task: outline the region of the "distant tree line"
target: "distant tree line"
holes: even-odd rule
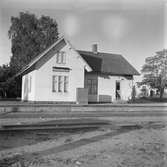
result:
[[[28,12],[20,12],[18,17],[11,17],[11,24],[10,28],[8,32],[9,39],[11,40],[11,48],[12,56],[11,56],[9,64],[5,64],[1,66],[0,67],[0,97],[7,98],[11,98],[20,97],[21,95],[21,76],[16,77],[16,74],[23,68],[33,59],[40,53],[53,43],[59,38],[58,27],[56,20],[53,19],[48,16],[42,16],[38,18],[35,15]]]

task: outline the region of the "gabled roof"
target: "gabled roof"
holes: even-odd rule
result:
[[[85,63],[87,68],[86,67],[87,71],[89,71],[114,75],[139,75],[139,74],[135,68],[130,64],[129,63],[123,56],[116,54],[104,53],[100,53],[102,52],[95,53],[88,51],[75,50],[69,42],[62,37],[63,38],[60,38],[43,52],[40,54],[27,65],[17,76],[26,74],[34,70],[39,68],[45,63],[58,51],[62,48],[68,43],[81,57]]]
[[[84,51],[78,50],[79,53],[86,61],[91,67],[93,70],[93,72],[97,72],[106,74],[117,75],[140,75],[136,69],[121,55],[117,54],[105,53],[100,52],[94,53],[90,51]]]
[[[45,59],[47,59],[48,60],[51,56],[52,58],[53,54],[49,54],[50,51],[53,50],[53,47],[55,51],[61,48],[65,45],[65,41],[63,37],[61,38],[60,38],[50,46],[46,49],[40,54],[31,61],[30,62],[30,63],[25,66],[17,75],[17,76],[19,75],[23,75],[32,71],[36,68],[36,64],[39,62],[42,62],[44,58]]]
[[[53,57],[55,53],[64,47],[67,43],[71,46],[71,45],[67,40],[66,41],[64,37],[62,37],[60,38],[49,47],[46,49],[40,54],[36,57],[24,68],[17,74],[17,76],[20,75],[24,75],[34,70],[34,69],[38,69],[39,68],[45,63],[52,57]],[[89,65],[76,50],[72,47],[76,52],[82,59],[86,65],[86,67],[84,67],[88,70],[86,71],[92,71],[91,67]]]

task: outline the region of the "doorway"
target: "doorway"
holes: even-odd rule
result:
[[[116,89],[115,94],[116,100],[120,100],[121,98],[121,94],[120,85],[120,81],[116,81],[116,87],[115,91]]]

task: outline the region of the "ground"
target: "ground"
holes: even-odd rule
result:
[[[73,151],[64,152],[59,155],[47,156],[48,160],[51,160],[51,166],[73,166],[96,167],[126,167],[145,167],[152,166],[158,167],[167,166],[167,150],[165,146],[166,142],[164,137],[164,133],[166,132],[167,128],[162,128],[161,130],[155,129],[144,129],[113,137],[112,139],[108,139],[79,148],[72,150]]]
[[[2,160],[5,157],[13,157],[5,160],[10,161],[12,159],[19,159],[19,163],[18,161],[17,164],[22,162],[22,166],[31,167],[36,167],[38,166],[45,167],[108,167],[167,167],[167,125],[165,120],[162,121],[154,122],[141,123],[139,127],[120,129],[107,128],[95,129],[97,130],[83,132],[83,131],[66,135],[62,135],[55,139],[51,138],[48,140],[39,142],[32,145],[28,145],[0,151],[1,161],[0,162],[2,167],[4,162]]]
[[[109,110],[106,106],[100,105],[95,107],[95,111],[84,111],[91,108],[80,108],[81,111],[76,110],[66,113],[61,113],[53,111],[34,111],[8,112],[2,109],[3,112],[0,115],[0,126],[14,124],[18,125],[23,124],[30,124],[44,121],[62,121],[66,123],[66,119],[74,121],[73,119],[80,119],[80,121],[91,119],[101,120],[110,122],[110,124],[94,129],[82,129],[70,131],[60,131],[55,130],[29,131],[20,131],[5,132],[0,131],[0,167],[44,167],[122,167],[167,167],[167,109],[166,111],[167,104],[164,103],[160,104],[140,104],[124,106],[114,105],[112,106],[116,106]],[[96,111],[99,106],[101,110]],[[6,105],[5,102],[2,107]]]

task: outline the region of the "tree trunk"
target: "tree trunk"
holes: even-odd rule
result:
[[[164,92],[164,88],[161,88],[160,91],[160,102],[162,100]]]

